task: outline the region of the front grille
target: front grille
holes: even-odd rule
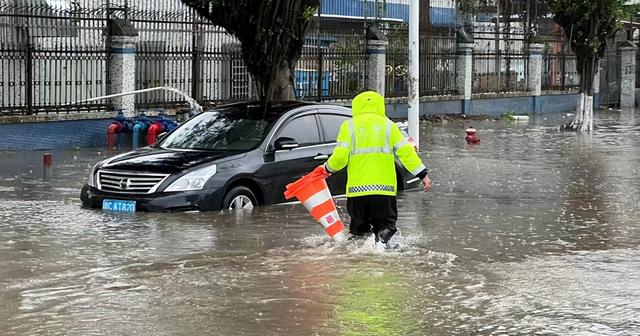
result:
[[[146,172],[118,171],[114,170],[102,170],[102,169],[97,172],[98,188],[104,191],[124,193],[145,194],[155,192],[160,183],[169,175],[165,174]]]

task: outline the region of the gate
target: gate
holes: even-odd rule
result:
[[[601,62],[600,83],[600,105],[611,106],[619,106],[620,100],[620,56],[618,50],[608,50],[605,54]]]

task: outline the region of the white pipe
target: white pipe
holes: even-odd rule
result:
[[[174,88],[164,86],[166,87],[159,87],[149,88],[131,91],[91,98],[84,100],[79,101],[68,104],[69,105],[74,105],[78,104],[83,103],[107,99],[115,98],[128,95],[135,95],[135,94],[148,92],[160,90],[164,90],[173,92],[179,94],[185,98],[189,104],[191,108],[197,113],[202,112],[203,110],[202,106],[199,104],[192,98],[186,94],[179,90]]]
[[[408,133],[415,141],[417,146],[419,147],[419,65],[419,0],[410,0],[409,35],[409,76],[408,99]]]

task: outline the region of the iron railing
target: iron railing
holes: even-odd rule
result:
[[[514,92],[524,92],[528,90],[528,60],[529,56],[525,46],[525,35],[515,30],[508,32],[496,32],[490,26],[489,29],[474,31],[475,43],[473,57],[473,93]]]
[[[140,33],[135,60],[136,66],[135,89],[141,89],[164,86],[173,87],[191,96],[201,103],[216,103],[248,99],[254,96],[253,83],[242,59],[238,41],[220,28],[199,17],[196,13],[177,0],[76,0],[72,2],[46,2],[42,0],[0,0],[0,115],[89,111],[107,111],[109,102],[75,103],[90,98],[109,94],[109,76],[110,42],[104,31],[111,17],[127,18]],[[374,21],[389,38],[386,59],[386,93],[390,98],[407,95],[408,60],[406,20],[409,0],[387,1],[368,0],[362,11],[353,11],[360,0],[323,1],[320,19],[314,19],[307,33],[305,44],[295,72],[295,92],[298,99],[319,101],[351,98],[365,88],[367,69],[365,25]],[[493,25],[478,26],[474,56],[474,93],[526,91],[528,55],[525,46],[525,34],[515,28],[498,33]],[[456,94],[456,45],[453,6],[450,11],[430,13],[428,27],[420,27],[425,34],[420,38],[420,96]],[[550,48],[544,59],[543,89],[571,89],[577,81],[575,74],[575,58]],[[141,109],[170,108],[189,105],[181,95],[163,91],[154,91],[136,96],[136,106]]]
[[[561,36],[551,36],[546,39],[543,55],[542,86],[542,90],[565,90],[578,88],[579,84],[579,74],[577,70],[576,58],[574,54],[569,52],[569,49]]]
[[[41,6],[23,5],[24,1],[0,1],[0,100],[0,114],[22,114],[98,110],[105,110],[106,104],[79,104],[74,102],[84,99],[105,94],[107,85],[107,52],[103,35],[103,30],[106,24],[106,11],[90,0],[77,0],[74,5],[63,9]]]

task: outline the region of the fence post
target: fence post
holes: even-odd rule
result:
[[[463,31],[459,31],[457,34],[456,67],[456,86],[458,93],[463,96],[461,113],[464,115],[472,114],[473,110],[471,97],[472,99],[473,57],[473,53],[474,43],[473,38]]]
[[[383,96],[385,96],[385,87],[386,49],[388,42],[387,38],[376,26],[370,26],[367,28],[366,37],[367,75],[367,80],[366,85],[367,89],[376,91]]]
[[[204,51],[204,44],[202,26],[199,21],[198,16],[194,16],[192,28],[192,60],[191,58],[192,66],[192,72],[191,77],[192,81],[191,90],[191,97],[197,101],[202,101],[202,90],[201,79],[202,69],[201,65],[202,59],[202,55]]]
[[[620,100],[620,108],[631,108],[635,107],[635,82],[636,56],[637,48],[631,41],[626,41],[621,43],[619,47],[620,55]]]
[[[27,114],[29,115],[33,113],[33,103],[34,99],[33,92],[33,70],[34,72],[33,63],[33,47],[29,30],[28,26],[23,29],[25,29],[25,71],[26,69],[25,78],[25,99]]]
[[[597,63],[596,68],[596,72],[594,77],[593,88],[594,95],[593,98],[593,107],[596,111],[600,109],[600,92],[601,70],[603,66],[603,60],[599,60]]]
[[[135,90],[135,64],[136,44],[138,35],[137,31],[129,21],[121,19],[111,18],[109,26],[108,39],[107,43],[110,43],[110,47],[111,53],[109,61],[109,93],[113,94]],[[133,117],[135,113],[135,97],[132,95],[122,96],[111,100],[112,107],[116,110],[124,110],[125,117]]]
[[[318,47],[317,56],[317,63],[318,61],[317,68],[317,94],[316,101],[320,102],[322,99],[323,93],[322,88],[323,90],[323,74],[324,70],[323,63],[323,53],[322,49],[319,45]],[[311,85],[311,78],[309,78],[309,82]],[[318,40],[320,38],[319,34],[318,36]],[[311,90],[308,91],[311,92]]]
[[[542,52],[545,44],[531,41],[529,44],[529,55],[528,78],[528,87],[533,99],[533,113],[541,113],[541,104],[540,100],[542,83],[542,69],[543,57]]]

